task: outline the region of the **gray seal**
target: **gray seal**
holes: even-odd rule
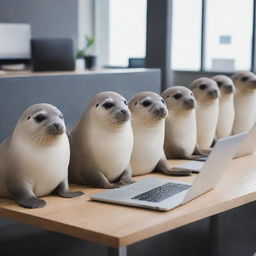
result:
[[[211,78],[216,81],[218,85],[220,91],[219,106],[219,112],[217,125],[216,132],[216,138],[218,139],[227,137],[231,135],[234,121],[235,114],[234,107],[234,101],[235,87],[233,83],[232,79],[224,75],[217,75]]]
[[[236,91],[234,97],[235,117],[234,124],[232,130],[232,134],[236,134],[249,131],[252,128],[256,121],[256,76],[254,73],[245,71],[246,72],[239,72],[233,75],[232,78],[236,87]]]
[[[217,83],[212,79],[203,77],[198,79],[197,79],[192,83],[190,88],[194,95],[197,102],[196,110],[197,128],[197,142],[198,146],[202,149],[209,149],[214,141],[217,126],[219,111],[219,98],[220,92]]]
[[[142,92],[136,95],[129,101],[129,105],[132,115],[132,125],[134,137],[134,145],[131,160],[131,165],[134,176],[141,175],[157,171],[169,175],[189,175],[191,174],[190,170],[171,168],[165,155],[163,147],[164,147],[165,120],[168,111],[164,99],[159,95],[153,92],[147,91],[146,92]]]
[[[71,154],[71,159],[69,169],[69,177],[72,182],[80,184],[86,184],[102,188],[114,188],[129,184],[133,182],[131,176],[132,173],[129,164],[133,146],[133,135],[130,120],[130,112],[128,108],[126,99],[118,93],[108,91],[97,94],[86,109],[80,120],[71,132],[70,136]]]
[[[165,90],[162,94],[162,96],[166,102],[168,110],[168,114],[165,123],[165,133],[164,150],[167,158],[170,159],[174,158],[185,159],[195,159],[203,155],[207,155],[209,151],[205,152],[198,147],[197,142],[196,114],[195,111],[196,105],[196,101],[193,94],[191,90],[183,86],[172,86]]]
[[[11,136],[6,139],[0,146],[0,196],[15,199],[19,205],[28,208],[37,208],[44,207],[46,204],[44,200],[37,198],[39,197],[54,193],[62,197],[74,197],[81,196],[83,192],[70,192],[68,182],[68,167],[70,155],[70,150],[64,121],[62,113],[55,107],[49,104],[37,104],[29,107],[21,116]]]

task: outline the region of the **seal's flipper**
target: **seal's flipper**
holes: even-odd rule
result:
[[[210,149],[202,149],[198,146],[200,145],[196,145],[194,152],[194,154],[203,156],[207,156],[211,153],[212,149],[208,148]]]
[[[20,206],[27,208],[32,208],[30,209],[37,208],[43,208],[46,204],[47,203],[43,200],[35,197],[30,197],[32,198],[22,198],[17,201]]]
[[[189,155],[183,148],[176,146],[174,146],[172,151],[176,153],[171,155],[167,157],[169,158],[167,159],[183,159],[194,160],[200,157],[202,157],[202,155],[201,154],[195,155]]]
[[[155,169],[155,171],[161,172],[168,175],[179,176],[188,176],[192,174],[191,170],[187,169],[179,168],[171,168],[164,154],[163,156],[159,161]]]
[[[54,193],[55,193],[61,197],[68,198],[80,197],[80,196],[84,195],[84,193],[80,191],[73,192],[69,191],[69,187],[67,178],[61,183],[60,183],[54,191]]]
[[[95,187],[102,188],[110,189],[115,188],[117,188],[121,186],[121,184],[117,183],[110,183],[103,173],[100,171],[93,171],[90,177],[88,173],[87,174],[85,178],[82,172],[81,173],[83,177],[86,181],[86,183],[87,183]]]
[[[45,206],[46,204],[46,202],[45,201],[38,198],[36,196],[33,192],[33,189],[31,185],[26,183],[17,183],[13,181],[8,184],[8,190],[15,200],[21,206],[25,208],[41,208]]]
[[[125,170],[124,170],[119,179],[119,184],[121,184],[123,186],[131,184],[135,182],[134,180],[133,182],[132,175],[132,170],[129,164],[129,167]]]

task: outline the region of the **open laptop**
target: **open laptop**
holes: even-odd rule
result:
[[[238,158],[246,155],[251,154],[255,151],[256,151],[256,124],[255,124],[252,129],[248,132],[248,134],[244,140],[239,147],[236,153],[233,158]],[[202,157],[199,157],[198,159],[182,164],[176,166],[174,167],[180,168],[184,168],[189,169],[194,172],[200,172],[201,169],[204,164],[203,162],[207,160],[209,158],[206,156]]]
[[[212,152],[205,163],[201,171],[192,184],[183,182],[179,182],[166,179],[151,177],[145,178],[133,184],[123,187],[95,194],[90,197],[93,200],[102,201],[112,203],[128,205],[165,211],[169,210],[185,203],[193,199],[214,188],[219,181],[223,173],[224,169],[235,154],[239,146],[246,136],[246,133],[240,134],[223,139],[218,140]]]
[[[73,38],[35,38],[31,40],[32,63],[33,71],[73,71],[75,68],[75,57],[74,42]]]

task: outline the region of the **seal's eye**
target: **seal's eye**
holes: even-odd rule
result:
[[[98,105],[100,104],[96,104],[96,107],[100,106]]]
[[[135,102],[135,105],[137,105],[137,102]]]
[[[28,116],[27,119],[28,120],[32,117]]]
[[[127,101],[124,101],[124,104],[127,105]]]
[[[153,103],[149,100],[146,100],[141,104],[145,107],[147,107],[151,105]]]
[[[245,81],[248,80],[248,77],[245,76],[241,78],[241,81]]]
[[[38,114],[35,118],[34,116],[34,120],[39,123],[40,123],[47,118],[46,117],[46,116],[42,114]]]
[[[202,84],[198,87],[202,90],[203,90],[207,88],[208,87],[204,84]]]
[[[62,114],[59,114],[59,118],[61,119],[65,119],[64,118]]]
[[[224,84],[222,82],[218,81],[217,83],[218,87],[220,87]]]
[[[174,95],[173,94],[173,98],[175,98],[177,100],[181,98],[182,96],[182,94],[178,93]]]
[[[161,101],[161,102],[165,104],[165,102],[162,98]]]
[[[109,109],[113,107],[115,105],[111,102],[107,102],[102,105],[105,109]]]

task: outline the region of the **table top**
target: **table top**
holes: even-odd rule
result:
[[[216,188],[201,196],[187,203],[168,212],[160,212],[152,210],[97,202],[89,200],[89,196],[95,193],[102,191],[102,189],[92,188],[75,185],[71,185],[71,190],[81,190],[86,193],[83,197],[71,199],[60,198],[55,196],[49,196],[44,198],[47,203],[46,208],[36,209],[25,209],[17,205],[14,201],[6,199],[0,199],[0,216],[24,223],[77,237],[98,243],[114,247],[122,247],[179,227],[184,225],[228,210],[256,200],[256,155],[248,155],[232,161],[224,171],[223,177]],[[172,177],[160,174],[150,174],[150,176],[161,177],[178,181],[192,182],[197,174],[187,177]],[[173,160],[169,163],[173,165],[184,161]],[[135,177],[138,180],[146,176]]]
[[[7,78],[24,77],[45,76],[50,76],[77,75],[81,75],[106,74],[123,73],[144,72],[155,70],[157,70],[158,69],[142,68],[99,68],[101,69],[89,70],[84,70],[64,71],[54,71],[38,72],[34,72],[30,70],[14,71],[4,71],[2,74],[0,71],[0,78]]]

